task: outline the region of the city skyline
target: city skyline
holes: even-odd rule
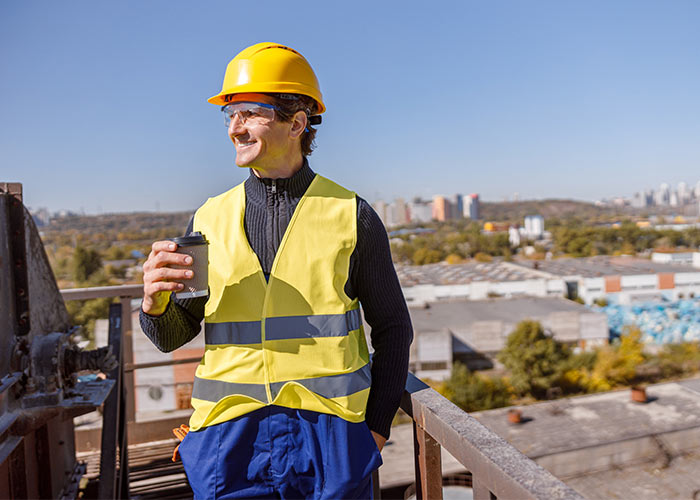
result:
[[[562,199],[569,199],[573,201],[584,201],[594,204],[598,203],[627,204],[637,208],[660,206],[682,206],[691,203],[700,202],[700,179],[695,183],[690,183],[682,180],[675,185],[667,182],[662,182],[655,188],[648,188],[632,193],[614,195],[608,198],[599,198],[591,200],[578,200],[571,198],[553,196],[541,198],[533,198],[523,197],[519,192],[514,192],[502,199],[489,200],[482,198],[480,193],[476,192],[472,193],[468,192],[447,194],[443,192],[423,196],[416,194],[405,196],[367,198],[374,207],[378,203],[389,205],[398,200],[408,204],[418,202],[431,205],[428,210],[432,215],[432,203],[436,197],[443,197],[448,199],[455,196],[465,197],[476,196],[478,202],[520,202]],[[55,208],[40,205],[29,207],[34,214],[41,211],[45,217],[51,217],[75,214],[94,215],[104,213],[127,213],[133,211],[161,211],[158,205],[155,209],[131,210],[108,212],[100,209],[90,212],[81,207],[77,210],[63,207]],[[647,196],[648,202],[640,205],[637,200],[643,195]],[[660,200],[657,195],[665,189],[668,195]],[[674,203],[673,194],[679,195]],[[679,194],[683,189],[685,194]],[[188,211],[184,207],[181,211]],[[457,211],[462,212],[461,208]]]
[[[700,79],[696,47],[700,46],[700,4],[687,0],[670,3],[639,1],[568,3],[545,0],[535,3],[444,3],[427,13],[418,2],[340,5],[311,1],[304,19],[305,30],[290,22],[282,3],[236,5],[236,19],[265,19],[264,23],[237,22],[234,30],[211,13],[230,11],[228,2],[214,1],[205,10],[190,4],[161,1],[102,4],[80,1],[63,4],[39,0],[0,4],[0,42],[5,50],[0,66],[0,180],[23,182],[26,205],[91,213],[108,212],[193,210],[209,197],[229,189],[249,174],[234,165],[234,153],[218,110],[205,100],[219,90],[225,65],[241,48],[264,39],[288,44],[304,54],[317,72],[328,108],[318,132],[317,149],[309,160],[313,169],[354,190],[369,201],[455,192],[479,192],[483,202],[511,199],[516,191],[521,199],[563,198],[588,201],[628,195],[662,183],[692,182],[700,164],[700,101],[697,97]]]

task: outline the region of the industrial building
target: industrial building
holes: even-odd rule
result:
[[[642,301],[659,300],[676,300],[680,298],[700,296],[700,269],[692,266],[655,262],[651,260],[633,257],[597,256],[575,259],[571,258],[537,261],[538,271],[549,276],[549,279],[559,279],[564,281],[568,296],[582,298],[588,305],[597,299],[603,298],[611,302],[626,304]],[[521,261],[513,263],[527,270],[534,263]]]
[[[504,297],[508,298],[522,296],[549,297],[563,297],[566,292],[565,282],[559,277],[522,266],[518,266],[505,262],[469,262],[469,263],[449,265],[444,263],[415,266],[396,265],[396,270],[406,299],[409,304],[437,301],[447,299],[461,299],[480,300],[492,297]]]
[[[696,257],[692,265],[663,263],[641,258],[601,256],[582,258],[567,258],[547,260],[524,260],[508,262],[470,263],[451,265],[444,263],[419,266],[395,266],[408,304],[451,299],[481,300],[490,297],[503,297],[507,298],[523,296],[582,298],[586,304],[591,304],[597,299],[605,299],[609,302],[624,304],[654,300],[671,300],[700,296],[700,253],[695,253]]]
[[[409,308],[414,330],[414,341],[411,348],[410,369],[418,377],[439,380],[449,377],[453,362],[459,360],[473,369],[489,368],[493,366],[493,358],[504,347],[507,337],[515,328],[518,322],[528,319],[538,321],[559,341],[572,345],[586,347],[606,344],[609,336],[606,314],[593,311],[575,302],[561,298],[524,297],[513,299],[495,299],[475,301],[463,300],[448,300],[415,305]]]

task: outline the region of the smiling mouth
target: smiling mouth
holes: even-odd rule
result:
[[[248,147],[253,145],[257,141],[249,141],[245,142],[241,141],[236,141],[236,146],[241,147]]]

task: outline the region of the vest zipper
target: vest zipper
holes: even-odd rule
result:
[[[268,280],[265,284],[265,297],[263,303],[263,316],[261,319],[261,342],[263,361],[263,369],[266,393],[268,400],[268,404],[272,403],[273,399],[271,391],[271,386],[269,370],[269,360],[265,349],[266,339],[266,313],[269,291],[269,282],[272,278],[272,268]],[[267,236],[266,240],[267,252],[271,252],[274,247],[273,240],[274,228],[276,224],[276,208],[275,204],[277,191],[277,186],[276,179],[272,179],[270,194],[267,198],[268,217],[266,230]]]

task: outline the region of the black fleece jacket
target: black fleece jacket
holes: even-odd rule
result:
[[[358,196],[357,215],[358,219],[356,247],[351,257],[349,278],[345,285],[346,294],[351,298],[359,297],[366,322],[372,327],[370,336],[374,354],[372,360],[372,381],[367,408],[366,419],[369,428],[385,437],[389,436],[391,423],[404,389],[409,359],[409,349],[413,334],[410,317],[391,258],[387,234],[381,220],[366,201]],[[288,179],[260,179],[252,173],[245,182],[246,205],[244,222],[246,235],[266,275],[270,273],[276,252],[296,207],[315,175],[306,162],[300,170]],[[178,348],[193,339],[200,332],[206,297],[191,299],[172,299],[163,315],[156,317],[141,312],[140,319],[142,330],[160,350],[168,352]],[[193,229],[191,220],[186,235]]]

